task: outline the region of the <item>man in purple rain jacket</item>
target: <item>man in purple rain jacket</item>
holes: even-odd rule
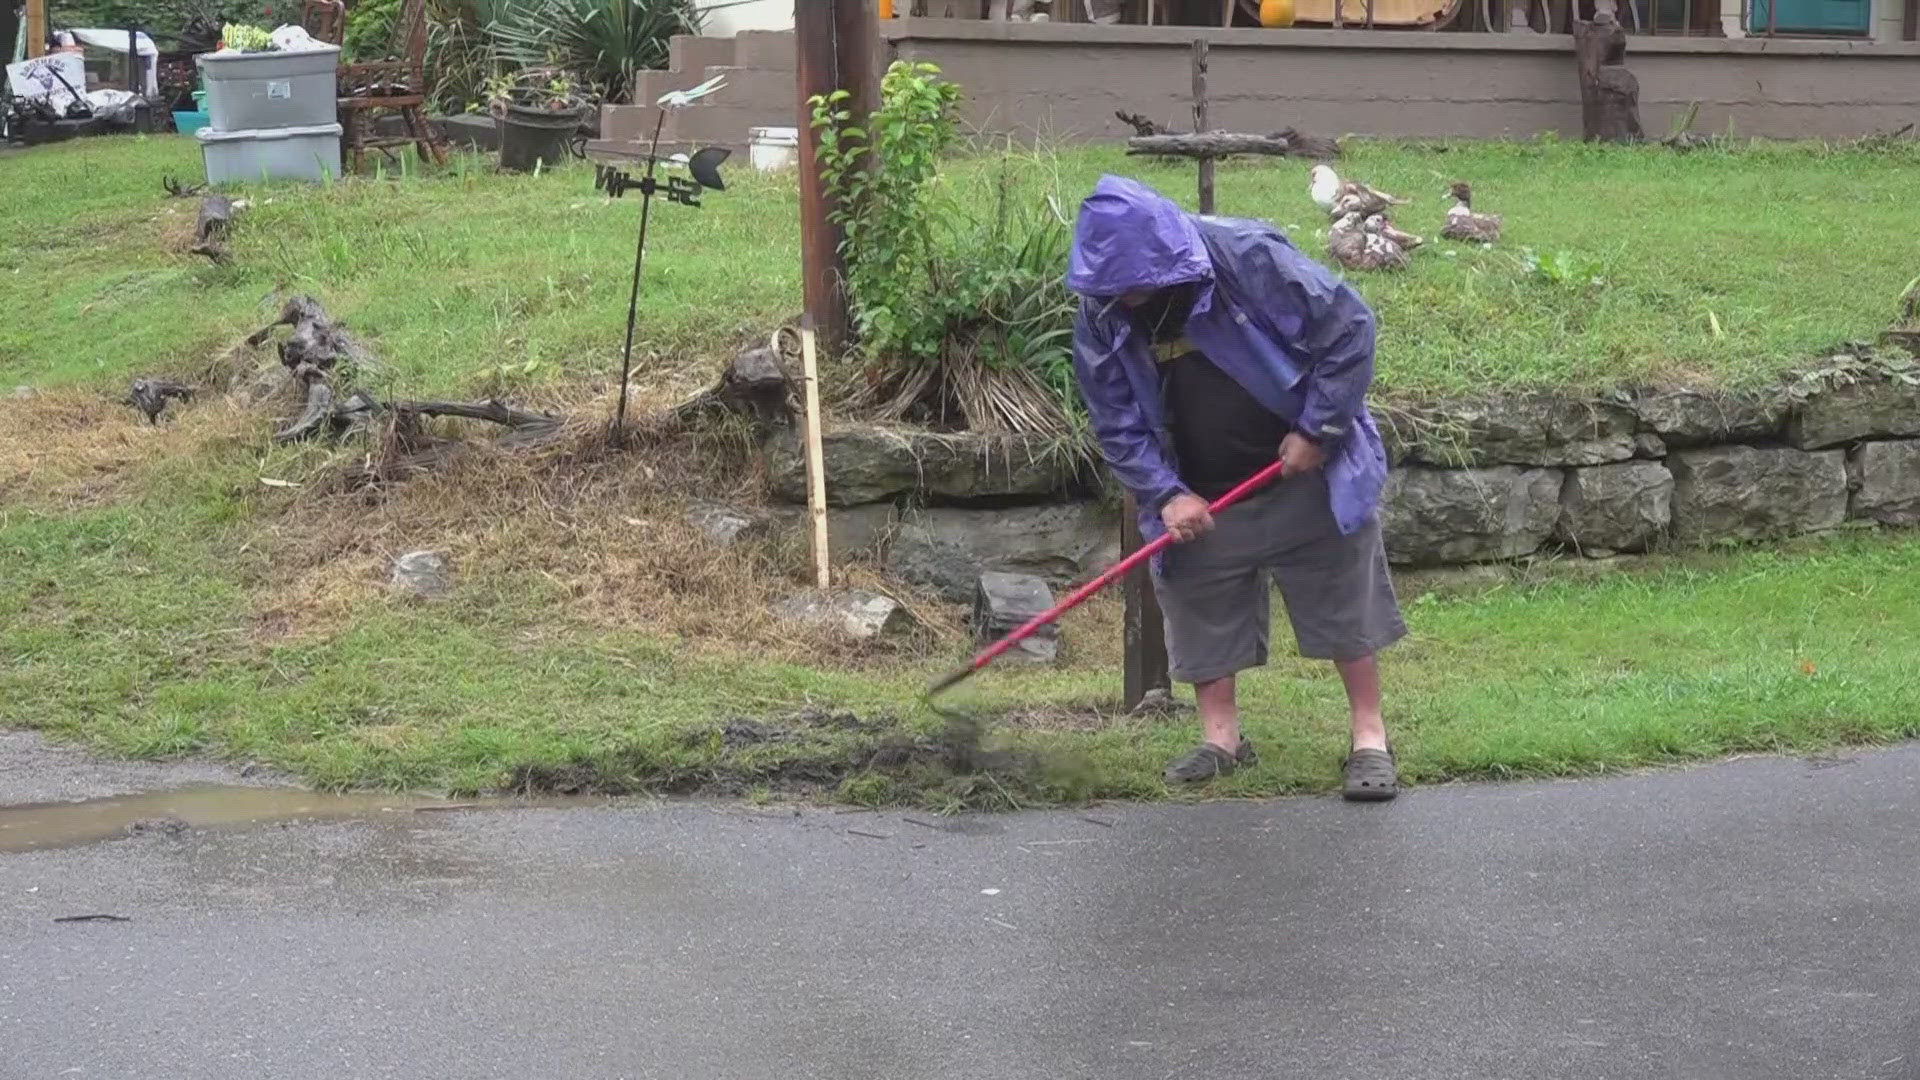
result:
[[[1374,316],[1357,294],[1264,223],[1193,216],[1139,182],[1108,175],[1081,206],[1066,283],[1081,299],[1075,330],[1074,368],[1103,455],[1139,505],[1141,530],[1149,539],[1170,531],[1177,540],[1155,563],[1153,578],[1165,618],[1172,676],[1194,685],[1205,740],[1165,770],[1169,783],[1200,782],[1250,763],[1255,754],[1241,733],[1235,693],[1237,672],[1266,663],[1269,638],[1268,575],[1278,582],[1301,654],[1335,662],[1351,707],[1351,741],[1342,791],[1349,799],[1384,800],[1397,794],[1397,777],[1381,714],[1375,653],[1406,634],[1390,581],[1376,509],[1386,470],[1384,448],[1364,402],[1373,369]],[[1213,519],[1208,503],[1277,457],[1285,462],[1284,478]]]

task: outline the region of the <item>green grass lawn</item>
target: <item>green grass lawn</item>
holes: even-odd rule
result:
[[[1471,180],[1478,204],[1508,220],[1502,248],[1486,251],[1433,241],[1405,276],[1369,276],[1357,283],[1382,316],[1379,386],[1388,395],[1481,391],[1505,386],[1605,387],[1665,376],[1736,382],[1755,380],[1882,330],[1916,266],[1906,237],[1920,193],[1920,151],[1839,152],[1808,145],[1687,153],[1555,143],[1463,144],[1434,149],[1358,143],[1343,170],[1415,201],[1397,220],[1434,238],[1452,178]],[[253,191],[230,266],[217,268],[179,251],[195,205],[163,197],[161,175],[196,176],[198,151],[188,138],[83,139],[0,160],[0,273],[7,317],[0,319],[0,381],[41,383],[193,366],[254,327],[278,290],[311,291],[376,345],[411,394],[468,390],[532,363],[534,380],[602,375],[618,361],[637,204],[599,197],[585,168],[536,177],[503,177],[468,159],[438,176]],[[744,168],[700,210],[663,206],[651,252],[639,347],[678,387],[744,341],[758,340],[799,309],[797,202],[791,177],[761,178]],[[1221,168],[1219,212],[1272,219],[1315,255],[1324,249],[1301,161],[1239,161]],[[1103,171],[1126,171],[1191,202],[1192,170],[1095,149],[1059,153],[1050,163],[1068,210]],[[1601,286],[1554,282],[1521,267],[1526,250],[1605,280]],[[996,175],[992,157],[955,162],[948,182],[985,197]]]
[[[266,417],[203,401],[158,429],[103,401],[131,373],[193,372],[267,318],[282,291],[312,292],[378,348],[403,394],[525,392],[599,382],[617,361],[637,205],[597,197],[585,169],[514,179],[465,162],[440,175],[255,190],[227,267],[181,254],[195,206],[163,198],[160,176],[198,173],[188,139],[92,139],[0,158],[0,383],[44,388],[39,399],[0,403],[0,724],[40,728],[121,754],[262,760],[320,784],[477,790],[516,785],[772,791],[803,782],[855,799],[979,805],[1161,794],[1159,767],[1194,738],[1192,721],[1118,718],[1118,601],[1105,597],[1069,619],[1064,664],[1050,671],[995,667],[951,695],[1027,764],[979,778],[856,768],[879,741],[940,727],[917,691],[966,654],[952,609],[906,647],[850,652],[749,625],[765,594],[797,587],[799,562],[739,565],[740,595],[677,522],[679,505],[633,495],[660,463],[637,454],[601,466],[590,498],[502,483],[447,489],[499,496],[447,504],[417,480],[374,509],[324,490],[261,483],[312,480],[336,465],[323,451],[268,448]],[[1431,244],[1408,275],[1358,282],[1382,314],[1381,380],[1390,395],[1529,386],[1600,387],[1678,374],[1733,383],[1757,379],[1883,327],[1914,266],[1904,235],[1920,193],[1915,157],[1783,147],[1689,154],[1545,144],[1413,148],[1360,144],[1346,171],[1417,200],[1400,223],[1433,234],[1446,180],[1468,178],[1486,209],[1507,215],[1509,244],[1493,252]],[[1390,719],[1411,780],[1574,774],[1751,751],[1804,751],[1920,733],[1920,537],[1851,532],[1774,551],[1734,551],[1655,559],[1615,573],[1525,571],[1492,590],[1408,592],[1413,638],[1387,657]],[[643,396],[671,400],[798,308],[793,181],[738,173],[702,210],[661,207],[641,333]],[[1285,660],[1247,681],[1247,717],[1262,764],[1209,791],[1245,795],[1329,788],[1344,746],[1341,694],[1330,667]],[[1247,162],[1221,170],[1221,211],[1270,218],[1319,251],[1301,163]],[[464,558],[461,588],[442,604],[407,603],[379,587],[394,551],[451,543]],[[1097,150],[1052,158],[1062,192],[1082,193],[1102,170],[1127,170],[1177,194],[1191,174]],[[876,728],[803,725],[771,742],[729,746],[718,727],[735,716],[770,721],[821,708],[853,710]],[[1523,248],[1585,268],[1605,285],[1561,285],[1521,269]],[[990,185],[992,160],[957,162],[955,185]],[[314,596],[314,617],[289,619],[288,608]],[[667,600],[689,609],[684,619],[654,617]]]
[[[261,562],[241,545],[258,495],[235,494],[228,475],[189,477],[175,467],[168,492],[74,513],[0,508],[0,555],[9,585],[0,595],[0,717],[133,756],[199,755],[268,762],[320,784],[489,790],[528,775],[570,776],[613,790],[732,781],[749,792],[796,768],[817,764],[845,798],[982,802],[981,781],[848,770],[859,747],[894,730],[934,731],[941,721],[916,700],[919,689],[964,654],[958,643],[902,654],[793,662],[748,650],[720,651],[641,630],[600,630],[555,618],[525,577],[478,583],[442,606],[376,599],[341,629],[284,641],[261,639],[247,593]],[[1489,590],[1422,592],[1407,605],[1414,636],[1385,657],[1391,723],[1408,777],[1417,781],[1581,773],[1746,751],[1802,751],[1920,734],[1919,536],[1864,533],[1802,543],[1793,550],[1709,554],[1576,580],[1543,575]],[[954,692],[947,704],[971,716],[1005,715],[993,738],[1041,761],[1041,767],[990,781],[995,802],[1160,795],[1159,767],[1196,735],[1190,719],[1144,720],[1103,715],[1118,694],[1118,606],[1109,600],[1068,621],[1065,666],[1048,672],[996,666]],[[1225,795],[1326,789],[1344,749],[1342,695],[1329,665],[1284,660],[1245,681],[1249,732],[1263,751],[1260,766],[1210,790]],[[821,731],[792,742],[725,749],[716,730],[729,717],[773,718],[821,706],[849,709],[886,725],[876,736]]]

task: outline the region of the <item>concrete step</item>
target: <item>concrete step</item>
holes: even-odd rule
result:
[[[770,111],[763,108],[727,105],[707,105],[689,108],[669,120],[676,141],[701,144],[746,145],[751,128],[765,126],[794,127],[794,117],[792,108]]]
[[[739,67],[792,72],[796,70],[796,48],[792,31],[743,31],[735,36],[735,49],[731,64]]]
[[[797,76],[795,72],[733,66],[715,66],[705,69],[704,78],[725,77],[725,86],[702,104],[755,108],[767,111],[785,110],[790,122],[797,109]]]
[[[662,95],[671,91],[688,89],[697,84],[704,69],[695,69],[690,71],[651,70],[636,72],[630,99],[632,104],[651,105]]]
[[[669,69],[678,72],[698,72],[710,66],[730,65],[737,62],[735,40],[730,37],[717,37],[694,35],[676,35],[669,42]]]
[[[644,142],[651,139],[655,124],[662,110],[650,104],[642,105],[606,105],[602,107],[601,120],[601,131],[604,138],[615,141],[633,141]],[[662,134],[663,141],[670,136],[674,120],[669,116]]]

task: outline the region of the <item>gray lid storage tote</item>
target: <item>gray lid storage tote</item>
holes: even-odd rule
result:
[[[204,85],[210,127],[227,132],[330,124],[336,120],[336,86],[339,46],[319,45],[298,51],[226,52],[202,54],[194,57]]]

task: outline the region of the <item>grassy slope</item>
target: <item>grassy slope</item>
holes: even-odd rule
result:
[[[727,752],[710,732],[717,720],[827,703],[932,728],[914,692],[963,651],[951,641],[889,655],[756,647],[579,617],[536,553],[468,577],[452,602],[421,607],[384,597],[364,567],[347,620],[285,637],[263,630],[303,494],[259,485],[297,462],[251,436],[210,440],[190,455],[168,433],[35,402],[1,403],[0,544],[0,722],[42,727],[135,755],[202,753],[275,762],[321,783],[487,787],[511,780],[517,766],[568,767],[615,784],[745,773],[806,757],[845,758],[845,736]],[[170,250],[190,226],[191,205],[158,198],[160,172],[193,173],[189,146],[161,140],[92,140],[0,160],[0,384],[81,382],[196,365],[254,325],[274,288],[312,289],[374,338],[410,391],[482,389],[487,366],[542,361],[536,381],[601,373],[617,354],[634,207],[594,198],[587,173],[513,179],[467,172],[420,182],[258,191],[232,267],[212,268]],[[1676,367],[1746,377],[1880,325],[1889,295],[1910,275],[1894,245],[1869,243],[1920,185],[1892,159],[1789,151],[1680,157],[1568,147],[1481,147],[1438,154],[1365,147],[1351,171],[1422,200],[1453,174],[1474,179],[1488,208],[1508,214],[1513,242],[1597,257],[1613,285],[1591,296],[1524,279],[1498,253],[1437,255],[1404,279],[1363,282],[1388,323],[1382,377],[1404,390],[1524,383],[1610,383]],[[1750,749],[1798,749],[1916,735],[1917,541],[1911,536],[1848,535],[1780,553],[1708,554],[1594,582],[1551,582],[1410,603],[1416,637],[1390,657],[1392,710],[1408,775],[1420,779],[1586,771]],[[746,177],[702,211],[663,212],[643,342],[693,382],[712,368],[683,360],[761,333],[795,304],[793,199],[780,182]],[[995,670],[955,694],[953,704],[978,712],[1039,708],[1002,728],[1056,763],[1016,796],[1067,797],[1156,793],[1158,766],[1192,736],[1191,724],[1089,718],[1116,691],[1117,605],[1109,599],[1074,617],[1062,670]],[[1248,683],[1249,726],[1265,750],[1261,767],[1222,788],[1242,794],[1326,787],[1342,748],[1339,686],[1324,667],[1284,661]],[[1221,210],[1305,224],[1298,167],[1257,164],[1224,170]],[[1171,191],[1187,174],[1092,151],[1059,159],[1067,188],[1083,189],[1102,168],[1132,168]],[[41,437],[54,447],[74,433],[119,444],[103,458],[19,457]],[[901,795],[884,776],[849,780],[849,797]],[[1679,259],[1645,231],[1672,225],[1690,259]],[[422,536],[366,540],[368,567],[384,549]],[[1815,200],[1840,182],[1849,201]],[[1726,337],[1707,329],[1708,296]]]
[[[1608,386],[1664,375],[1750,380],[1879,331],[1914,269],[1907,246],[1882,239],[1904,235],[1920,189],[1912,150],[1876,155],[1790,147],[1688,154],[1551,144],[1457,146],[1445,152],[1361,143],[1343,169],[1415,200],[1399,221],[1430,236],[1438,230],[1446,180],[1470,178],[1484,207],[1507,217],[1507,243],[1493,252],[1434,242],[1411,273],[1359,282],[1383,319],[1379,382],[1385,392],[1467,391],[1513,385]],[[86,140],[6,158],[0,169],[0,276],[8,303],[0,328],[0,380],[65,381],[194,364],[257,324],[263,301],[277,288],[313,291],[379,346],[410,393],[472,388],[492,367],[536,362],[536,379],[607,372],[621,338],[636,205],[597,197],[583,169],[535,178],[498,177],[469,162],[439,178],[257,193],[229,268],[215,268],[176,253],[194,206],[161,198],[159,176],[198,171],[189,140]],[[679,389],[729,348],[763,333],[798,307],[796,203],[790,179],[761,179],[744,170],[700,211],[666,206],[658,216],[640,346]],[[1311,252],[1322,250],[1300,162],[1244,161],[1222,168],[1219,211],[1274,219]],[[1189,193],[1191,171],[1091,149],[1057,156],[1060,190],[1068,207],[1103,170],[1129,171],[1178,196]],[[1517,255],[1525,248],[1591,263],[1608,283],[1594,290],[1557,286],[1522,273]],[[990,159],[955,164],[951,183],[985,194],[994,168]]]

